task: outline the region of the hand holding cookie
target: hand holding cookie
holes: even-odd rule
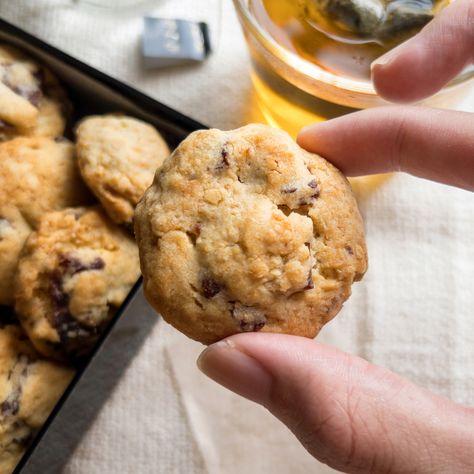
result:
[[[259,333],[233,336],[209,347],[200,357],[199,366],[204,373],[227,388],[262,405],[288,426],[312,455],[332,467],[348,473],[435,473],[461,473],[474,471],[472,448],[474,444],[474,410],[433,394],[387,370],[375,366],[362,359],[310,340],[292,336]],[[415,107],[391,107],[367,110],[308,127],[300,133],[298,143],[309,151],[322,154],[347,174],[352,176],[390,171],[401,171],[474,191],[474,118],[472,114]],[[387,98],[403,102],[421,98],[432,93],[472,60],[472,33],[473,1],[457,0],[418,35],[392,52],[386,64],[373,67],[374,79],[379,91]],[[428,62],[432,73],[424,83],[420,75]],[[432,53],[435,44],[437,55]]]

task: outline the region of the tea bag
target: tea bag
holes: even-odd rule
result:
[[[306,18],[311,20],[318,24],[324,24],[325,29],[332,24],[338,28],[358,35],[367,36],[371,36],[383,19],[385,12],[385,7],[383,2],[379,0],[298,0],[304,9],[304,14]]]
[[[423,27],[434,17],[433,4],[432,0],[393,0],[388,2],[385,12],[385,16],[384,20],[380,25],[376,32],[375,36],[383,42],[389,42],[395,40],[399,42]]]
[[[354,36],[383,44],[393,45],[402,41],[425,25],[434,17],[435,12],[450,2],[448,0],[303,0],[298,0],[304,16],[313,26],[331,37],[335,37],[343,41],[354,42]]]

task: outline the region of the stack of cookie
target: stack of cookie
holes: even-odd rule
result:
[[[135,206],[153,179],[154,172],[169,153],[166,143],[152,126],[133,118],[116,115],[86,117],[75,129],[76,145],[64,136],[73,137],[72,106],[57,79],[44,67],[9,46],[0,45],[0,356],[2,363],[0,370],[0,474],[12,471],[35,432],[43,423],[73,376],[75,364],[91,350],[100,333],[127,295],[140,273],[137,248],[130,231]]]

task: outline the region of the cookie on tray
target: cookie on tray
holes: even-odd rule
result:
[[[41,220],[38,230],[30,235],[25,245],[19,262],[15,284],[15,309],[22,326],[39,352],[47,356],[63,359],[71,359],[87,354],[92,347],[104,326],[112,316],[114,311],[124,300],[140,274],[137,245],[125,230],[113,223],[100,208],[89,208],[73,208],[47,214]]]
[[[285,132],[263,125],[249,125],[233,131],[208,130],[192,133],[165,162],[137,207],[135,215],[135,232],[139,247],[145,294],[152,305],[171,324],[190,337],[207,344],[239,332],[258,331],[286,333],[314,338],[325,323],[334,317],[350,294],[352,282],[362,279],[367,267],[367,256],[361,217],[348,181],[337,169],[321,157],[304,151]]]
[[[17,208],[0,201],[0,305],[13,305],[13,283],[19,255],[24,243],[31,231],[31,228]]]
[[[90,116],[81,122],[76,131],[78,160],[81,173],[86,183],[98,198],[110,216],[116,223],[125,224],[131,224],[135,207],[145,190],[151,185],[155,171],[169,154],[169,149],[166,143],[154,127],[142,121],[131,117],[117,115]]]
[[[51,361],[42,360],[18,325],[7,325],[0,328],[0,473],[7,473],[12,472],[35,434],[43,424],[68,385],[74,374],[73,370]]]
[[[58,141],[43,137],[20,137],[0,144],[0,206],[7,204],[18,209],[24,218],[31,226],[35,226],[44,213],[72,206],[87,204],[91,202],[91,196],[80,177],[75,156],[74,145],[65,139]]]
[[[70,110],[70,104],[64,91],[54,76],[46,69],[14,48],[0,44],[0,141],[5,141],[20,136],[41,136],[54,137],[63,135]]]

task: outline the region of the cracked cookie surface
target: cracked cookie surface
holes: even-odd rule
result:
[[[122,303],[139,276],[138,250],[135,243],[125,230],[115,224],[98,208],[72,208],[44,215],[37,230],[30,235],[20,257],[15,284],[15,307],[19,320],[37,350],[47,356],[63,359],[72,359],[87,354],[118,306]]]
[[[56,363],[42,359],[34,349],[21,329],[15,325],[7,325],[0,328],[0,473],[11,473],[39,428],[43,425],[54,406],[61,396],[74,375],[73,370]]]
[[[368,267],[362,221],[348,181],[339,171],[321,157],[304,151],[284,132],[262,125],[249,125],[226,133],[218,130],[199,131],[190,135],[165,162],[137,207],[135,215],[135,232],[139,247],[145,294],[150,302],[168,322],[190,337],[207,344],[238,332],[257,331],[279,332],[314,337],[325,323],[335,316],[350,294],[352,281],[360,280]]]
[[[148,124],[132,117],[113,115],[90,116],[81,122],[76,131],[78,160],[81,173],[85,181],[100,201],[112,219],[118,223],[131,224],[135,207],[145,191],[152,183],[155,171],[169,154],[169,148],[155,128]]]

